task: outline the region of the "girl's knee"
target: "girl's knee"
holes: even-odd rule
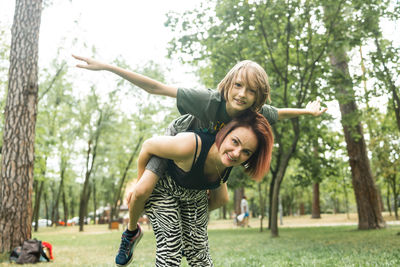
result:
[[[143,202],[147,200],[149,197],[152,191],[152,190],[147,188],[143,186],[136,186],[132,192],[130,198],[130,204],[133,200],[133,202],[139,201]]]

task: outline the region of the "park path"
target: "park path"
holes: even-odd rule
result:
[[[283,217],[282,224],[279,222],[278,226],[283,228],[290,227],[312,227],[335,226],[345,226],[358,225],[357,213],[353,213],[348,215],[344,214],[322,214],[320,219],[312,219],[311,215],[297,216],[293,216]],[[208,229],[233,229],[238,227],[233,223],[233,220],[213,220],[211,219],[209,223]],[[400,221],[396,221],[394,217],[384,212],[383,215],[387,225],[400,225]],[[250,227],[260,227],[260,220],[255,218],[251,218],[249,223]],[[268,223],[265,218],[263,222],[263,227],[266,227]]]

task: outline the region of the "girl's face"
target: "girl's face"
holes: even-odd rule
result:
[[[255,88],[250,87],[247,83],[245,78],[241,70],[233,80],[233,86],[229,89],[228,93],[227,102],[227,111],[229,115],[234,116],[239,112],[246,110],[252,107],[255,102],[257,93]]]
[[[219,156],[220,154],[222,164],[226,167],[238,166],[248,160],[255,152],[258,146],[258,141],[256,136],[254,132],[250,128],[244,127],[238,127],[231,131],[225,138],[221,144],[219,151]]]

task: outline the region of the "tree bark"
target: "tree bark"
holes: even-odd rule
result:
[[[312,218],[315,219],[319,219],[321,218],[320,209],[320,198],[319,187],[319,183],[314,183],[313,186],[313,194],[312,211]]]
[[[296,149],[299,138],[300,132],[298,118],[293,118],[295,119],[291,119],[294,135],[291,145],[286,149],[288,150],[284,151],[281,144],[279,147],[279,154],[281,155],[279,160],[278,171],[274,174],[275,178],[275,182],[273,186],[273,192],[271,208],[271,237],[279,237],[278,228],[278,218],[279,202],[279,198],[280,186],[282,182],[287,168],[289,163],[289,161]],[[277,136],[277,134],[274,135]]]
[[[62,162],[61,164],[60,183],[58,191],[55,199],[55,203],[53,208],[52,211],[52,219],[53,223],[57,224],[60,218],[59,213],[59,203],[61,196],[63,192],[64,182],[65,172],[66,164],[65,166]]]
[[[114,195],[114,201],[113,206],[111,210],[111,216],[110,225],[112,220],[114,220],[116,215],[117,215],[118,205],[119,200],[121,197],[127,175],[130,168],[132,164],[133,160],[137,153],[140,147],[143,140],[143,136],[141,136],[138,141],[135,148],[132,152],[129,159],[122,176],[117,190],[118,190]]]
[[[347,61],[348,61],[346,53],[343,48],[337,48],[331,52],[330,59],[334,74],[333,75],[336,81],[336,93],[340,108],[342,118],[341,122],[343,127],[352,175],[352,182],[356,199],[358,214],[358,229],[375,229],[385,227],[385,223],[382,216],[377,191],[371,171],[361,124],[357,115],[358,111],[355,101],[355,97],[349,72]]]
[[[244,188],[242,187],[240,188],[235,189],[234,194],[234,208],[236,215],[239,215],[241,212],[240,204],[242,199],[244,195]]]
[[[260,208],[260,232],[263,232],[263,220],[265,216],[265,202],[263,196],[262,188],[262,184],[260,183],[258,183],[259,202]]]
[[[84,220],[87,214],[87,211],[90,194],[90,188],[89,183],[91,174],[94,166],[97,153],[98,140],[99,140],[101,132],[101,127],[103,115],[101,111],[99,118],[97,122],[97,127],[94,139],[95,141],[94,146],[92,151],[92,140],[88,140],[88,146],[86,164],[86,168],[85,179],[83,187],[81,194],[79,208],[79,231],[84,231]]]
[[[16,0],[14,19],[12,29],[8,90],[4,116],[4,124],[0,186],[0,253],[9,252],[15,247],[21,245],[24,240],[31,238],[32,202],[32,193],[34,162],[34,151],[35,129],[37,114],[38,82],[38,53],[39,35],[42,6],[42,1]]]
[[[39,213],[40,207],[41,197],[43,190],[44,180],[40,181],[38,186],[38,190],[36,190],[35,197],[35,203],[33,215],[35,223],[34,231],[36,232],[38,231],[38,227]]]
[[[49,215],[48,208],[47,193],[45,189],[44,196],[45,210],[46,222],[46,226],[52,226],[50,225],[52,224],[48,225]]]
[[[65,190],[64,186],[63,185],[62,192],[62,199],[63,203],[64,219],[65,227],[67,226],[68,218],[68,207],[66,199]]]
[[[94,224],[96,224],[96,213],[97,207],[96,192],[96,184],[94,180],[93,183],[93,210],[94,208],[93,212]]]

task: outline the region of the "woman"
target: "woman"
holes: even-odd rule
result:
[[[142,172],[148,161],[152,156],[156,156],[169,159],[167,171],[164,176],[158,182],[146,205],[146,212],[152,224],[157,242],[156,266],[179,266],[181,261],[182,248],[190,266],[212,266],[212,261],[209,253],[207,232],[208,214],[208,204],[207,189],[214,189],[218,188],[227,181],[231,168],[235,166],[244,165],[247,173],[256,180],[261,180],[269,169],[273,143],[272,131],[268,122],[262,115],[252,112],[247,112],[233,120],[220,130],[216,135],[200,132],[191,133],[187,132],[176,135],[151,138],[144,143],[139,158],[139,172]]]

